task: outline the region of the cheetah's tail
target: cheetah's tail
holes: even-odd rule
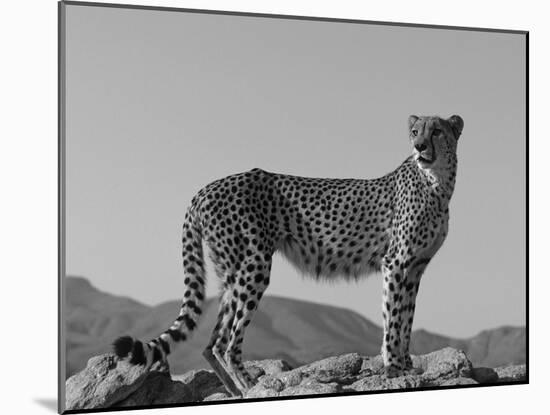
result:
[[[200,224],[192,210],[188,210],[183,227],[183,262],[185,278],[184,283],[186,288],[182,305],[178,316],[171,326],[159,336],[145,343],[129,336],[122,336],[115,340],[113,344],[114,353],[120,358],[129,357],[130,363],[149,367],[156,361],[165,361],[167,356],[178,342],[186,340],[195,328],[202,313],[201,307],[204,299],[205,285],[205,269],[202,245],[202,236]]]

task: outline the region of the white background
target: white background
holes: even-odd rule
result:
[[[1,137],[0,158],[2,199],[0,219],[1,239],[2,317],[2,413],[52,413],[57,387],[57,107],[57,6],[54,0],[5,1],[0,10],[0,31],[2,62],[0,66]],[[548,16],[541,1],[478,1],[463,0],[459,2],[389,0],[375,4],[359,1],[284,0],[242,1],[139,1],[140,4],[374,20],[530,30],[530,128],[530,246],[530,362],[531,385],[523,386],[393,394],[188,408],[165,409],[158,413],[214,414],[218,412],[251,414],[256,412],[306,411],[310,412],[365,411],[369,413],[457,413],[490,411],[506,414],[537,409],[548,390],[548,301],[544,296],[550,289],[544,265],[546,234],[549,230],[545,212],[550,211],[546,195],[548,137],[543,130],[547,126],[545,106],[550,69],[548,59]]]

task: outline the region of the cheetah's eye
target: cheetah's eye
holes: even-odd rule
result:
[[[418,130],[412,130],[412,132],[413,136],[417,136],[418,132]]]
[[[440,133],[441,135],[441,130],[439,129],[434,129],[433,131],[433,135],[438,136]]]

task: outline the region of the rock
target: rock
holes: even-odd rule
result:
[[[470,378],[464,377],[459,377],[457,378],[449,379],[441,383],[439,386],[447,386],[462,385],[466,385],[479,384],[475,380]]]
[[[269,376],[261,380],[260,384],[267,388],[272,389],[278,392],[279,392],[285,388],[285,386],[280,379],[275,378],[271,376]]]
[[[66,383],[66,409],[80,409],[143,406],[200,401],[213,394],[227,392],[213,371],[202,370],[192,371],[180,376],[171,377],[166,366],[153,366],[151,370],[146,370],[144,365],[132,365],[125,361],[120,360],[112,354],[106,354],[90,359],[86,368],[82,371],[68,379]]]
[[[369,376],[373,374],[377,374],[381,373],[384,367],[383,361],[381,355],[369,358],[364,356],[362,365],[360,371],[360,373],[366,376]]]
[[[495,372],[497,373],[498,377],[498,382],[521,382],[527,380],[527,374],[526,365],[510,365],[508,366],[504,366],[495,368]]]
[[[211,395],[210,395],[203,399],[203,401],[212,401],[225,400],[229,400],[233,398],[227,393],[215,393]]]
[[[256,398],[278,396],[279,392],[283,390],[286,384],[276,376],[283,374],[291,368],[289,364],[282,360],[264,360],[262,361],[253,361],[245,362],[244,366],[253,379],[257,379],[257,384],[247,392],[245,398]]]
[[[378,356],[364,361],[360,372],[366,376],[351,384],[347,390],[365,391],[374,390],[401,389],[406,389],[422,387],[434,387],[452,384],[465,384],[478,383],[471,378],[472,370],[472,366],[464,352],[451,348],[446,348],[421,356],[412,356],[414,370],[408,372],[402,376],[392,378],[388,378],[382,374],[383,364],[382,359]]]
[[[124,399],[118,401],[111,406],[114,407],[121,407],[144,406],[180,403],[192,402],[196,400],[189,386],[181,382],[173,382],[169,374],[156,372],[152,372],[138,389]]]
[[[253,381],[257,381],[258,379],[266,374],[264,370],[260,367],[256,366],[251,366],[247,367],[245,366],[246,371],[248,372]]]
[[[344,355],[326,358],[316,362],[303,366],[298,369],[301,373],[306,374],[314,373],[319,377],[323,377],[326,379],[332,379],[349,377],[358,374],[362,367],[364,359],[356,353],[351,353]]]
[[[245,362],[245,367],[257,382],[246,394],[244,398],[264,398],[282,396],[333,394],[343,392],[403,389],[488,383],[526,380],[526,365],[502,367],[495,370],[481,367],[473,369],[471,363],[462,351],[451,348],[445,348],[425,355],[412,356],[414,369],[394,378],[387,378],[384,374],[384,368],[381,356],[367,357],[353,353],[330,357],[293,369],[283,360],[265,360]],[[67,380],[67,409],[87,409],[154,405],[238,399],[230,396],[214,372],[207,370],[194,370],[181,375],[170,376],[165,367],[156,367],[149,372],[142,366],[135,366],[119,360],[114,355],[103,355],[90,359],[85,369]]]
[[[249,372],[252,376],[251,370],[258,368],[262,370],[264,374],[272,375],[291,370],[291,366],[284,360],[274,360],[269,359],[265,360],[246,361],[244,364],[245,367]]]
[[[425,382],[432,383],[432,385],[437,385],[450,378],[463,377],[471,378],[472,365],[463,351],[448,347],[422,356],[412,356],[413,364],[415,368],[421,368],[424,372],[421,376]]]
[[[410,376],[403,376],[392,378],[388,378],[383,375],[373,375],[360,379],[349,386],[348,390],[361,391],[386,390],[393,389],[404,389],[415,388],[424,386],[422,379],[420,377]]]
[[[249,390],[245,396],[245,398],[258,398],[279,396],[279,394],[285,387],[285,385],[280,379],[273,375],[266,375],[259,378],[258,382]]]
[[[251,376],[253,380],[258,380],[262,376],[266,374],[269,375],[278,374],[291,369],[290,365],[283,360],[276,360],[266,359],[268,360],[256,361],[248,361],[244,363],[245,368]]]
[[[268,375],[264,377],[260,378],[256,385],[253,386],[246,394],[245,398],[259,398],[272,397],[279,396],[280,391],[284,390],[284,384],[278,379]]]
[[[363,362],[363,358],[359,355],[355,353],[327,358],[298,368],[290,371],[282,371],[266,377],[260,378],[258,384],[253,387],[246,395],[247,398],[269,397],[276,396],[289,396],[319,394],[334,393],[341,390],[341,385],[351,383],[356,379],[356,375],[360,372]]]
[[[120,361],[114,354],[106,354],[94,357],[89,360],[85,369],[66,380],[66,410],[98,408],[107,408],[112,406],[116,403],[125,399],[142,385],[147,377],[151,376],[156,371],[167,372],[167,367],[153,367],[153,372],[146,370],[144,366],[132,365],[124,361]]]
[[[324,394],[328,394],[335,393],[341,390],[341,387],[336,383],[321,383],[313,379],[311,379],[294,386],[285,389],[279,393],[279,396],[296,396],[301,395]]]
[[[499,377],[497,373],[494,369],[490,368],[482,367],[474,368],[473,367],[471,376],[476,382],[481,383],[494,383],[498,381]]]
[[[298,370],[294,370],[289,372],[283,374],[283,375],[279,376],[279,378],[283,383],[286,387],[296,386],[296,385],[300,384],[303,378],[303,373]]]
[[[183,383],[187,386],[191,401],[201,401],[211,395],[218,393],[228,393],[222,383],[214,372],[209,370],[200,369],[191,371],[183,375],[178,375],[172,376],[172,380]]]

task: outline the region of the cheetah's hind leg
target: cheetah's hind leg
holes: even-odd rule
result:
[[[232,323],[228,342],[224,356],[224,360],[227,365],[229,374],[237,385],[241,385],[243,396],[255,383],[243,365],[242,356],[242,348],[245,332],[247,327],[250,323],[258,307],[260,301],[269,283],[270,278],[271,260],[264,257],[264,261],[259,261],[260,255],[257,255],[250,259],[249,264],[254,263],[254,266],[249,266],[241,268],[237,275],[239,282],[245,282],[242,284],[235,284],[233,288],[231,304],[235,306],[235,311]]]
[[[206,348],[203,352],[203,356],[207,361],[229,393],[234,397],[242,397],[241,393],[239,389],[235,384],[232,379],[229,375],[226,368],[222,365],[218,359],[214,354],[211,348]]]
[[[230,291],[226,286],[220,300],[217,322],[208,345],[203,352],[203,356],[207,361],[227,390],[233,397],[241,397],[241,393],[242,385],[237,386],[230,375],[227,366],[224,361],[220,352],[225,352],[225,347],[229,332],[229,327],[233,319],[234,313],[231,308],[230,297]]]

